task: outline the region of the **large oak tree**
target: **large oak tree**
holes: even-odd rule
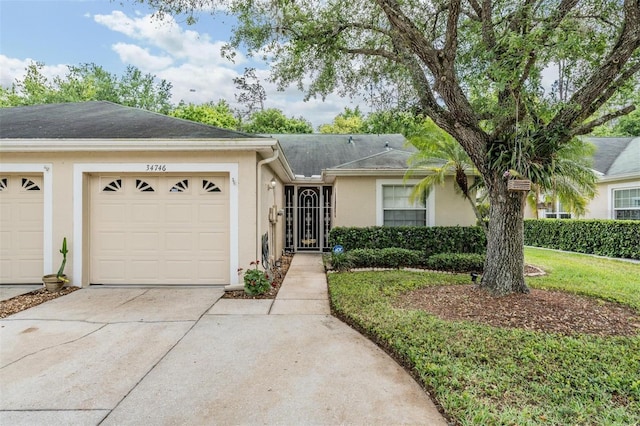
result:
[[[331,92],[358,93],[374,100],[393,99],[397,104],[408,102],[455,138],[466,151],[484,180],[490,200],[487,258],[481,285],[495,294],[527,291],[523,270],[523,216],[526,192],[508,191],[506,171],[511,170],[534,183],[553,174],[558,151],[577,135],[586,134],[596,126],[634,110],[631,104],[599,116],[598,111],[625,86],[631,83],[640,67],[640,4],[637,0],[238,0],[139,0],[151,4],[161,12],[192,13],[221,6],[239,18],[231,43],[271,56],[273,77],[283,87],[296,83],[311,96],[323,96]],[[545,90],[544,75],[562,66],[562,77],[554,90]]]

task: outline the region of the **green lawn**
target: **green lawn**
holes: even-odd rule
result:
[[[469,283],[469,276],[427,272],[387,271],[329,274],[329,283],[332,307],[336,313],[392,352],[402,362],[410,367],[452,420],[465,425],[526,425],[530,424],[559,425],[593,424],[620,425],[640,424],[640,336],[605,338],[583,335],[571,337],[512,329],[502,329],[466,322],[443,321],[422,311],[393,308],[393,301],[401,293],[426,286]],[[549,269],[549,276],[528,279],[530,286],[562,289],[601,298],[616,300],[640,310],[640,265],[535,249],[526,249],[527,262]]]
[[[640,264],[621,261],[617,261],[580,254],[566,253],[535,248],[525,248],[525,259],[527,263],[542,267],[548,274],[547,276],[531,278],[526,282],[534,288],[558,289],[593,296],[622,303],[633,307],[640,311]]]

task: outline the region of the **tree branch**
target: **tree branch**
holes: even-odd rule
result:
[[[640,8],[637,0],[625,0],[624,6],[625,18],[620,36],[608,56],[599,68],[594,71],[591,76],[580,89],[575,92],[546,127],[556,133],[564,133],[574,123],[586,120],[594,111],[611,97],[619,87],[631,78],[640,68],[640,64],[636,63],[620,75],[620,71],[640,46]]]
[[[635,110],[635,105],[630,105],[626,107],[612,113],[607,114],[599,118],[583,124],[577,127],[572,130],[571,135],[574,136],[582,135],[590,133],[594,128],[604,124],[618,117],[626,115]]]

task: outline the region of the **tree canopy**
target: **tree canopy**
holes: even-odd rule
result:
[[[162,113],[168,113],[171,107],[170,101],[172,84],[164,80],[158,81],[153,74],[144,74],[136,67],[128,66],[124,74],[120,77],[105,71],[102,67],[92,63],[68,67],[68,73],[63,77],[56,77],[51,81],[43,75],[44,63],[34,62],[27,67],[25,76],[21,79],[16,79],[11,88],[0,88],[0,105],[4,107],[37,104],[102,100]]]
[[[313,133],[313,128],[311,124],[303,118],[286,117],[281,110],[273,108],[266,109],[254,112],[246,123],[241,123],[240,130],[249,133]]]
[[[239,119],[234,116],[234,112],[225,100],[221,100],[216,103],[211,102],[199,105],[191,104],[181,104],[169,112],[169,115],[175,117],[198,122],[222,128],[237,130],[240,123]]]
[[[594,127],[633,111],[633,105],[624,105],[610,112],[598,113],[624,89],[628,89],[640,67],[640,5],[637,0],[331,0],[327,1],[217,0],[145,0],[162,13],[187,13],[220,6],[237,16],[238,22],[230,44],[271,57],[272,76],[282,89],[293,84],[305,90],[308,96],[324,96],[331,92],[360,94],[376,100],[391,100],[399,107],[411,106],[418,112],[428,116],[460,144],[484,179],[490,203],[487,257],[481,286],[496,294],[529,291],[524,281],[523,224],[525,192],[508,191],[509,169],[535,184],[554,173],[558,151],[576,136],[589,133]],[[561,71],[554,91],[545,87],[545,75],[558,67]]]

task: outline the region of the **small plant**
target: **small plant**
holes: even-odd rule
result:
[[[333,251],[330,255],[330,263],[333,270],[338,271],[346,271],[350,270],[353,266],[351,256],[344,252],[337,253]]]
[[[65,236],[62,243],[62,247],[59,252],[63,255],[63,259],[60,267],[57,273],[57,278],[60,280],[67,282],[68,280],[65,278],[64,273],[64,269],[66,265],[67,255],[68,251],[67,246],[67,241]]]
[[[244,292],[253,296],[261,295],[269,291],[271,284],[264,271],[258,269],[260,262],[261,261],[257,260],[250,263],[254,268],[247,270],[244,275]]]

